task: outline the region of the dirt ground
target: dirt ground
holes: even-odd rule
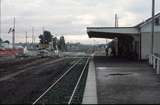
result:
[[[31,104],[54,82],[57,78],[61,76],[61,74],[65,72],[68,68],[70,65],[71,64],[67,62],[69,61],[64,60],[60,60],[57,62],[54,61],[56,60],[51,60],[41,63],[36,63],[38,64],[28,66],[22,69],[23,70],[25,70],[25,72],[19,73],[21,74],[5,79],[7,80],[0,81],[0,104]],[[11,68],[5,70],[17,70],[17,67],[13,67],[13,69],[11,65]],[[2,77],[2,76],[0,77],[1,79]],[[18,67],[20,67],[19,65]]]

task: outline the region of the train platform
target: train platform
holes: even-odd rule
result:
[[[93,58],[89,64],[89,70],[88,74],[87,81],[84,94],[83,99],[82,105],[83,104],[97,104],[97,91],[96,78],[95,69],[95,65],[93,60]]]
[[[160,76],[156,74],[154,70],[147,63],[143,62],[132,61],[120,58],[110,58],[102,56],[95,56],[93,60],[90,61],[94,63],[90,64],[90,68],[88,76],[87,83],[84,95],[83,102],[85,104],[160,104]],[[85,97],[87,93],[89,97]],[[94,83],[93,84],[95,85],[88,85],[90,84]],[[95,74],[95,79],[94,76],[94,72]]]

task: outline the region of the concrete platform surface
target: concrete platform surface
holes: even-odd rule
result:
[[[89,70],[87,80],[84,94],[83,99],[82,105],[83,104],[97,104],[97,94],[96,81],[95,70],[95,66],[93,60],[91,60],[89,66]]]
[[[98,104],[160,104],[160,75],[156,75],[155,71],[149,66],[147,65],[148,64],[135,62],[123,59],[110,58],[102,57],[95,57],[94,60],[96,67],[96,74],[97,86]]]

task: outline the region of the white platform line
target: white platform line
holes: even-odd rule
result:
[[[83,100],[82,104],[97,104],[98,103],[97,98],[97,91],[96,78],[95,69],[95,65],[93,61],[94,60],[91,60],[89,66],[89,70],[88,74],[87,81],[84,94],[83,96]]]

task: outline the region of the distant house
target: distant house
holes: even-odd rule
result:
[[[113,39],[116,37],[117,37],[119,42],[118,45],[119,55],[123,55],[124,57],[124,53],[127,56],[136,55],[137,57],[138,58],[143,60],[148,59],[150,54],[151,54],[151,39],[152,33],[151,35],[152,23],[152,18],[150,18],[145,21],[133,27],[89,27],[87,28],[87,32],[90,38],[109,38]],[[156,16],[155,14],[155,25],[154,42],[154,53],[160,54],[160,14],[159,12]]]
[[[7,43],[1,42],[1,44],[0,48],[9,48],[10,47],[9,43]]]

